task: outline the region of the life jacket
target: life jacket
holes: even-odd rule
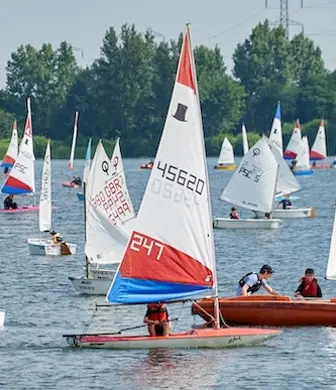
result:
[[[303,287],[301,293],[302,296],[307,297],[316,297],[318,292],[318,284],[316,279],[314,278],[313,278],[310,283],[307,278],[304,277],[301,279]]]
[[[231,212],[230,214],[230,218],[233,219],[239,219],[238,213],[234,211],[235,212]]]
[[[256,284],[252,286],[249,287],[247,291],[248,293],[252,294],[256,292],[260,289],[262,285],[262,281],[260,279],[259,281],[259,276]],[[252,274],[256,274],[257,276],[259,275],[253,272],[251,272],[243,276],[239,281],[239,286],[242,288],[245,284],[246,283],[245,280],[246,277]]]
[[[147,307],[147,316],[150,320],[154,321],[165,322],[163,321],[168,321],[168,314],[167,309],[165,305],[152,304],[148,304]]]

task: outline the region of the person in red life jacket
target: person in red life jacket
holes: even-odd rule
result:
[[[240,219],[239,216],[239,215],[235,207],[233,207],[231,208],[230,219]]]
[[[322,298],[322,292],[320,287],[318,284],[317,279],[313,276],[315,276],[314,271],[312,268],[308,268],[305,272],[305,276],[301,278],[301,282],[294,295],[297,297],[305,298],[306,297],[311,297]]]
[[[154,304],[147,304],[147,311],[144,318],[144,323],[148,324],[148,331],[151,337],[163,336],[168,336],[170,332],[170,320],[168,312],[165,304],[159,303]]]

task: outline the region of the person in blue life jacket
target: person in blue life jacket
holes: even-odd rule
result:
[[[236,296],[247,296],[255,293],[262,287],[268,292],[273,295],[281,295],[277,291],[273,289],[267,284],[267,280],[270,279],[273,273],[272,266],[265,264],[260,269],[259,273],[250,272],[244,276],[239,280],[238,285],[236,292]]]
[[[292,207],[292,203],[289,198],[289,195],[284,195],[284,197],[278,204],[278,208],[281,204],[282,205],[282,209],[287,209]]]

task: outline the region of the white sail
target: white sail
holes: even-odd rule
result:
[[[28,97],[27,102],[27,116],[24,135],[20,144],[20,150],[15,163],[8,176],[1,190],[4,193],[20,194],[35,193],[35,182],[34,161],[32,128],[30,101]]]
[[[18,152],[18,139],[17,128],[17,124],[16,119],[13,124],[12,134],[11,137],[9,145],[6,153],[1,164],[1,167],[7,167],[9,168],[13,166],[17,158]]]
[[[294,129],[285,151],[284,156],[287,159],[295,159],[298,153],[301,148],[301,138],[302,140],[301,132],[300,123],[298,119],[297,120]]]
[[[282,196],[288,194],[288,195],[295,192],[300,190],[301,187],[296,178],[293,174],[289,167],[286,163],[282,156],[279,149],[268,139],[268,143],[270,147],[274,157],[279,167],[276,188],[276,196]]]
[[[247,135],[246,128],[244,123],[242,123],[242,138],[243,150],[243,154],[246,155],[249,149]]]
[[[299,168],[302,169],[302,168],[309,169],[311,168],[310,164],[309,153],[309,147],[307,135],[302,138],[301,145],[301,147],[298,153],[296,160],[297,162],[295,166],[295,169]]]
[[[220,155],[218,160],[218,164],[234,164],[234,154],[232,145],[228,139],[226,136],[222,144]]]
[[[88,144],[87,148],[86,157],[83,173],[83,183],[87,183],[88,178],[90,170],[91,164],[91,152],[92,138],[90,138]]]
[[[324,120],[321,120],[320,124],[315,140],[311,149],[311,153],[310,156],[311,160],[322,160],[326,158],[327,157],[326,136],[325,129]]]
[[[276,110],[275,117],[274,117],[270,133],[270,137],[269,138],[272,143],[276,146],[281,154],[282,157],[283,153],[283,144],[282,135],[281,120],[280,103],[279,101]]]
[[[264,136],[255,144],[243,158],[220,197],[220,199],[252,211],[271,212],[275,193],[275,188],[277,179],[278,165],[268,144]]]
[[[326,273],[326,279],[336,280],[336,209],[335,212],[333,227],[331,239],[329,252],[329,256]]]
[[[51,161],[50,144],[49,140],[46,149],[44,161],[43,166],[41,184],[40,202],[39,215],[39,226],[40,232],[51,231],[51,217],[52,213],[51,196]]]
[[[86,239],[85,252],[90,262],[102,264],[111,264],[120,262],[127,242],[128,236],[123,225],[128,221],[134,217],[133,207],[129,199],[125,194],[125,187],[128,196],[126,184],[122,177],[116,172],[107,155],[101,141],[100,141],[97,147],[92,163],[86,187],[85,202],[86,200]]]
[[[75,153],[76,144],[78,128],[78,118],[79,112],[77,111],[76,110],[75,115],[74,125],[73,132],[72,146],[71,149],[70,158],[68,164],[68,169],[70,175],[72,170],[73,170]]]
[[[155,160],[135,224],[135,229],[129,241],[120,268],[107,296],[108,302],[133,303],[165,301],[211,291],[215,283],[215,255],[213,245],[213,235],[209,188],[202,121],[200,111],[196,77],[190,43],[189,29],[187,28],[182,47],[176,80],[165,124]],[[178,136],[179,142],[175,142]]]

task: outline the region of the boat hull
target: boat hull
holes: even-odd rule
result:
[[[224,170],[229,171],[234,170],[238,167],[237,166],[236,164],[224,165],[218,165],[218,164],[214,166],[214,169],[219,170]]]
[[[108,269],[104,269],[100,268],[98,269],[90,269],[90,274],[93,280],[94,279],[106,279],[111,280],[114,278],[116,271]]]
[[[61,256],[61,245],[59,244],[55,244],[50,240],[45,240],[37,238],[33,239],[28,239],[29,250],[31,255],[44,256]],[[72,255],[74,255],[76,252],[77,245],[76,244],[66,243],[69,248]]]
[[[313,171],[314,170],[319,169],[328,169],[333,167],[333,165],[331,164],[320,164],[318,165],[312,166]]]
[[[299,208],[277,209],[273,209],[272,214],[273,218],[286,219],[303,218],[316,217],[316,213],[314,209],[311,207],[307,208]],[[264,214],[263,213],[255,212],[258,219],[259,218],[264,218]]]
[[[220,309],[224,319],[230,325],[241,325],[256,326],[260,325],[271,326],[336,326],[336,299],[326,300],[306,300],[292,299],[287,296],[256,295],[252,296],[225,298],[219,298]],[[196,302],[192,306],[192,313],[197,314],[207,321],[211,319],[210,315],[213,315],[213,307],[214,303],[212,298],[207,298]]]
[[[68,188],[73,188],[77,189],[81,187],[80,185],[67,181],[68,182],[64,182],[63,181],[62,186]]]
[[[140,169],[147,169],[151,170],[153,167],[153,165],[143,164],[141,164],[140,167]]]
[[[0,209],[0,213],[7,213],[11,214],[22,213],[39,211],[39,205],[32,205],[28,206],[19,207],[16,209]]]
[[[226,229],[271,229],[278,228],[279,224],[282,221],[279,219],[268,219],[264,218],[258,219],[257,218],[251,219],[241,219],[237,220],[228,218],[214,218],[213,223],[213,228]]]
[[[83,201],[84,201],[85,197],[84,199],[84,193],[77,192],[77,196],[78,200]]]
[[[87,279],[86,277],[68,277],[71,282],[74,288],[78,293],[88,295],[106,295],[111,285],[112,280],[110,279],[95,279],[91,278]]]
[[[0,311],[0,327],[3,327],[5,322],[5,311]]]
[[[294,170],[292,171],[295,176],[309,176],[313,174],[313,170],[312,169],[309,169],[305,170]]]
[[[259,344],[266,340],[281,334],[280,330],[244,328],[226,328],[224,329],[204,329],[178,333],[165,337],[135,336],[91,335],[86,336],[80,335],[63,335],[66,337],[68,344],[74,347],[91,348],[126,349],[140,349],[163,348],[181,349],[190,348],[220,348],[237,347],[247,345]]]

